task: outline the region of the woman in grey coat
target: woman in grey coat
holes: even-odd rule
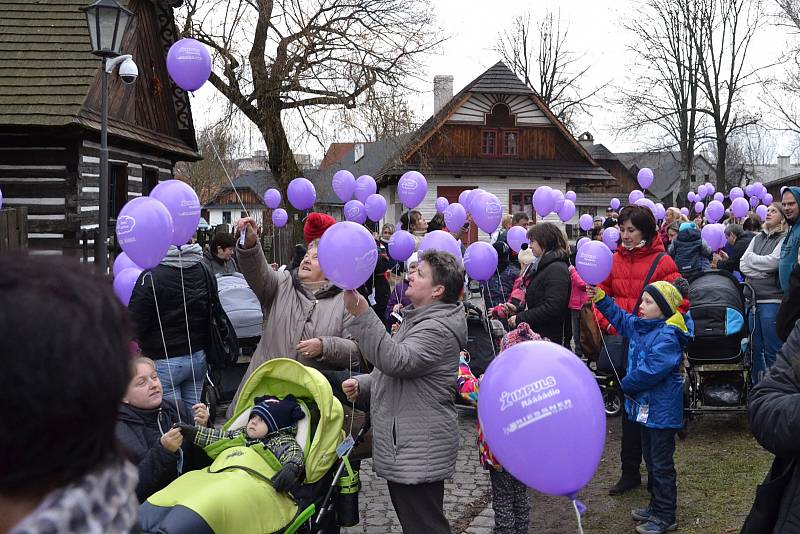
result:
[[[464,307],[459,301],[463,286],[464,272],[458,261],[450,254],[436,251],[426,251],[420,255],[417,272],[410,275],[406,294],[412,304],[401,311],[403,320],[397,332],[391,336],[363,298],[353,292],[345,292],[344,305],[354,317],[348,328],[360,347],[363,355],[375,367],[371,373],[347,380],[341,385],[348,398],[369,401],[373,428],[373,463],[376,474],[386,479],[394,507],[405,534],[450,534],[450,527],[443,511],[444,480],[453,476],[459,444],[454,396],[460,352],[466,344],[467,328]]]

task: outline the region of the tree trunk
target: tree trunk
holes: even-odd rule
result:
[[[724,134],[721,136],[718,132],[716,141],[717,149],[716,176],[716,191],[727,191],[726,161],[727,155],[727,140]]]

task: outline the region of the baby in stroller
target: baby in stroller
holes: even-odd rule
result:
[[[303,470],[304,456],[303,450],[295,439],[297,428],[296,422],[306,417],[294,396],[289,395],[283,399],[272,396],[265,396],[257,398],[249,416],[248,424],[244,427],[230,431],[194,426],[183,423],[176,423],[174,427],[179,428],[184,438],[203,448],[222,440],[232,440],[240,436],[244,437],[246,446],[262,443],[266,450],[270,451],[283,466],[271,480],[273,488],[280,492],[288,491],[299,482],[299,477]]]

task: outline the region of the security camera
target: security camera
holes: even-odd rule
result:
[[[129,85],[135,83],[138,76],[138,70],[137,66],[132,59],[128,58],[123,62],[119,68],[119,75],[123,82]]]

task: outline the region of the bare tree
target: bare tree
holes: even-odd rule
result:
[[[578,54],[568,48],[568,25],[562,26],[560,12],[545,11],[541,19],[532,24],[530,11],[514,18],[509,28],[500,33],[495,49],[500,54],[504,61],[530,88],[534,90],[551,110],[570,130],[574,130],[577,113],[589,114],[593,99],[608,83],[586,90],[580,86],[590,67],[581,65],[587,54]]]
[[[404,93],[400,88],[394,87],[384,88],[376,87],[370,89],[365,96],[353,109],[344,108],[337,114],[335,120],[341,125],[348,129],[361,140],[368,142],[397,137],[412,132],[419,126],[420,122],[414,110],[409,103]]]
[[[195,190],[200,198],[201,204],[207,203],[217,191],[228,183],[225,174],[226,170],[231,177],[236,175],[236,164],[235,159],[239,146],[239,139],[230,133],[225,124],[212,124],[200,130],[197,136],[198,150],[204,159],[193,163],[179,162],[175,172],[187,177],[187,181]]]
[[[768,80],[764,83],[764,101],[776,113],[779,124],[775,126],[775,130],[792,133],[797,137],[795,151],[800,147],[800,107],[797,103],[800,92],[800,48],[796,43],[786,51],[783,58],[787,65],[786,71],[783,76]],[[800,0],[776,0],[779,10],[779,25],[786,28],[797,37],[800,33]]]
[[[629,48],[637,58],[631,80],[619,89],[623,111],[620,122],[621,132],[638,135],[645,133],[655,136],[649,147],[655,151],[676,149],[680,152],[681,180],[680,190],[685,195],[689,189],[696,148],[701,144],[703,125],[697,112],[698,92],[698,64],[697,53],[691,35],[697,25],[696,14],[681,9],[680,0],[647,0],[624,25],[633,37],[633,43]]]
[[[214,69],[209,80],[216,89],[259,129],[267,147],[269,167],[284,194],[289,181],[299,175],[283,121],[292,116],[305,120],[311,111],[323,107],[355,107],[358,98],[377,85],[404,87],[418,75],[421,56],[434,48],[444,39],[436,28],[431,6],[428,0],[188,0],[185,4],[183,35],[196,38],[214,51]]]

